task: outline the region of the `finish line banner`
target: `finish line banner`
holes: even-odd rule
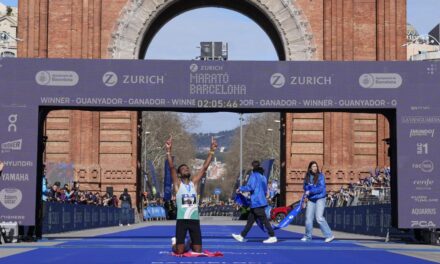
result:
[[[436,62],[260,62],[97,60],[2,59],[0,63],[0,121],[0,158],[6,165],[0,180],[0,221],[16,221],[24,225],[34,225],[35,219],[36,191],[41,183],[37,182],[37,154],[40,108],[97,109],[123,109],[130,110],[151,109],[201,111],[208,109],[218,111],[287,111],[336,111],[382,113],[389,118],[391,129],[391,147],[396,150],[392,164],[393,202],[397,207],[398,226],[402,228],[432,228],[440,226],[438,195],[440,188],[436,167],[440,161],[440,141],[436,137],[440,122],[440,64]]]

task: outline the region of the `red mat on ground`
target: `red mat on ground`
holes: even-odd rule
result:
[[[193,252],[192,251],[186,252],[182,254],[177,254],[173,252],[172,255],[178,257],[222,257],[223,255],[224,254],[218,251],[214,252],[207,251],[209,250],[205,250],[201,253]]]

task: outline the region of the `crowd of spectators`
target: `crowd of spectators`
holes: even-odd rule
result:
[[[369,175],[364,178],[360,178],[357,182],[348,184],[348,186],[341,186],[340,190],[336,192],[330,191],[327,197],[327,207],[335,207],[352,206],[365,204],[386,203],[390,203],[390,168],[387,167],[382,169],[378,168],[371,170]]]
[[[47,179],[43,178],[43,184],[42,197],[43,201],[63,203],[78,204],[89,205],[104,206],[108,206],[119,207],[119,200],[116,195],[110,195],[108,192],[102,195],[98,192],[94,192],[86,191],[81,190],[79,183],[75,182],[72,186],[68,184],[61,186],[60,182],[55,182],[52,184],[47,184],[46,180]]]

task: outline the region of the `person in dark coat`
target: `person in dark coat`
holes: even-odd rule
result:
[[[130,226],[129,219],[128,220],[129,211],[132,207],[131,197],[129,193],[127,188],[125,188],[123,193],[121,194],[119,199],[121,202],[121,219],[120,226],[125,225],[126,225]]]

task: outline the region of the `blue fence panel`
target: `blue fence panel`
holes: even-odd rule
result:
[[[160,206],[148,206],[148,207],[144,209],[143,214],[144,220],[148,220],[162,218],[166,218],[166,212],[164,208]]]
[[[391,208],[390,204],[380,204],[376,205],[343,207],[329,207],[325,209],[324,215],[328,223],[332,230],[345,232],[379,236],[385,236],[388,230],[391,229]],[[305,209],[293,220],[292,224],[299,225],[305,225]],[[319,227],[315,220],[314,226]]]
[[[111,226],[115,226],[119,224],[121,217],[121,209],[113,207],[105,207],[89,205],[83,205],[67,204],[47,202],[43,202],[43,228],[42,226],[43,233],[55,233],[80,230],[92,228]],[[134,223],[135,220],[133,208],[129,212],[129,223]]]

